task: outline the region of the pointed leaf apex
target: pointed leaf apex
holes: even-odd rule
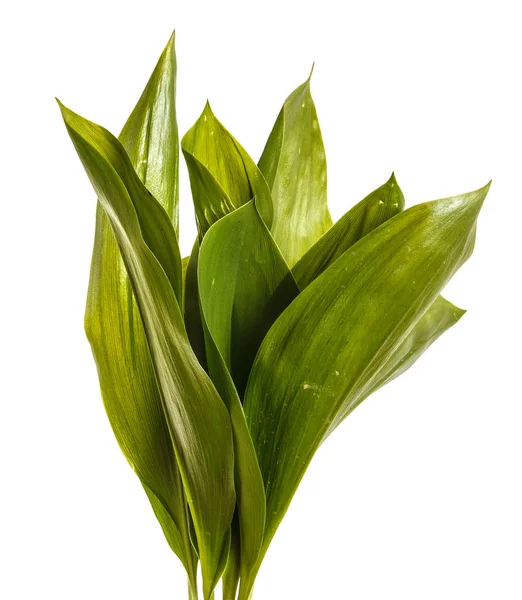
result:
[[[387,183],[393,184],[397,184],[397,180],[396,179],[395,174],[393,171]]]
[[[310,73],[306,81],[307,84],[310,85],[311,80],[314,70],[315,64],[315,60],[312,64],[311,68]]]
[[[492,181],[491,179],[486,185],[482,187],[471,193],[471,195],[473,198],[473,204],[478,204],[480,209],[489,191]]]
[[[203,110],[201,114],[200,119],[207,120],[207,118],[215,118],[215,116],[211,107],[210,104],[209,100],[207,99]]]
[[[454,306],[454,314],[456,322],[457,322],[466,314],[467,310],[465,309],[460,308],[456,306]]]
[[[55,98],[61,111],[62,117],[67,125],[71,125],[71,118],[78,116],[77,114],[67,107],[57,98]]]
[[[174,51],[175,43],[175,31],[174,29],[167,43],[165,48],[165,52],[169,51]]]
[[[56,97],[55,98],[61,112],[63,118],[65,119],[64,108],[66,111],[66,108],[62,102]]]

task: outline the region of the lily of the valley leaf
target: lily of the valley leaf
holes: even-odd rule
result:
[[[404,209],[404,197],[394,175],[333,223],[327,206],[325,153],[309,79],[286,98],[258,164],[215,117],[208,103],[181,143],[190,181],[198,233],[189,256],[182,259],[179,247],[179,145],[175,111],[176,67],[173,35],[119,138],[60,104],[65,125],[98,198],[95,236],[85,326],[97,365],[103,401],[117,441],[140,480],[172,551],[179,557],[188,575],[190,600],[198,600],[197,571],[200,562],[204,600],[214,600],[214,589],[222,577],[223,600],[251,600],[256,577],[275,533],[316,450],[363,400],[409,369],[440,336],[458,322],[465,312],[439,294],[449,280],[473,252],[477,216],[490,187]]]
[[[230,539],[230,528],[235,502],[233,471],[232,434],[228,410],[192,351],[185,330],[179,304],[163,265],[147,241],[163,240],[173,253],[177,251],[181,283],[181,263],[174,228],[165,226],[165,220],[159,218],[159,210],[137,211],[136,204],[145,203],[145,198],[163,210],[141,183],[132,169],[128,157],[119,143],[110,133],[61,106],[63,116],[69,133],[110,223],[135,293],[147,340],[179,469],[195,527],[202,569],[205,599],[209,599],[225,567]]]
[[[327,181],[325,152],[316,111],[310,90],[310,78],[295,90],[286,100],[267,142],[258,166],[267,180],[273,198],[274,214],[271,231],[287,262],[292,267],[331,226],[332,222],[327,205],[326,187]]]
[[[140,315],[117,243],[102,206],[98,205],[96,213],[96,228],[85,320],[85,327],[96,362],[104,404],[115,435],[124,454],[142,482],[170,546],[183,562],[189,577],[192,594],[196,594],[196,573],[197,557],[190,542],[188,506],[168,428]],[[155,69],[119,138],[141,180],[154,190],[157,199],[176,228],[178,209],[178,171],[179,155],[175,108],[176,61],[173,35],[162,54]],[[177,275],[172,274],[175,287]]]
[[[377,229],[365,236],[302,292],[270,329],[258,353],[250,375],[245,396],[245,411],[265,483],[267,502],[267,521],[263,551],[267,548],[284,514],[311,459],[341,410],[348,412],[364,399],[382,375],[382,369],[436,299],[440,291],[463,262],[469,257],[474,241],[476,219],[488,190],[487,186],[475,192],[415,206],[393,218],[386,227]]]

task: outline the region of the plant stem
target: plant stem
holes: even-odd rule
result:
[[[189,600],[198,600],[198,594],[197,585],[189,579],[188,582],[188,596]]]

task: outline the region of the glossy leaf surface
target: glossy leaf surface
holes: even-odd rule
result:
[[[207,358],[210,374],[230,410],[234,433],[236,465],[236,486],[238,501],[238,518],[240,550],[240,576],[247,579],[254,566],[263,541],[265,516],[265,498],[263,482],[240,400],[256,353],[270,326],[297,295],[298,291],[296,284],[270,233],[257,211],[254,201],[250,201],[211,227],[204,239],[200,251],[198,273],[201,307],[207,334]]]
[[[198,274],[201,300],[208,326],[232,377],[240,396],[242,397],[254,358],[261,343],[272,324],[298,294],[298,288],[292,275],[273,239],[257,211],[253,200],[223,219],[209,230],[201,246]]]
[[[364,396],[367,397],[390,381],[394,379],[411,367],[430,346],[446,331],[459,321],[466,311],[457,307],[443,297],[439,295],[435,301],[415,326],[411,332],[383,365],[371,386]],[[346,418],[354,407],[349,402],[346,409],[341,408],[330,428],[330,433]]]
[[[388,181],[364,198],[335,223],[304,255],[293,267],[292,271],[301,291],[336,260],[357,241],[404,209],[404,196],[397,183],[394,173]]]
[[[325,152],[314,103],[310,91],[310,77],[306,82],[297,88],[286,100],[273,128],[259,162],[259,167],[267,181],[272,195],[274,210],[273,222],[270,229],[282,253],[291,268],[333,224],[328,210],[326,189],[327,181]]]
[[[186,500],[155,377],[143,326],[119,249],[103,209],[98,203],[96,217],[96,228],[85,320],[85,327],[97,365],[103,401],[116,438],[124,454],[142,482],[171,547],[184,564],[195,589],[196,556],[189,541]],[[177,220],[177,198],[178,140],[175,113],[175,90],[176,68],[174,41],[173,35],[161,56],[145,89],[123,130],[120,139],[141,179],[156,191],[157,198],[172,220]]]
[[[151,193],[161,204],[172,221],[177,235],[179,218],[178,200],[179,192],[179,145],[175,106],[177,68],[173,34],[149,80],[143,93],[122,130],[119,139],[124,147],[140,179]]]
[[[201,317],[198,287],[197,275],[199,255],[199,241],[197,238],[188,261],[185,279],[184,294],[184,311],[183,315],[188,336],[192,347],[195,354],[203,368],[207,368],[204,332]]]
[[[122,147],[110,133],[61,106],[68,131],[110,222],[134,290],[147,339],[175,452],[195,527],[202,568],[205,598],[209,597],[220,576],[228,552],[229,532],[235,501],[233,482],[233,457],[230,421],[227,410],[209,378],[199,364],[189,344],[177,298],[162,263],[148,244],[158,245],[164,239],[177,251],[181,283],[181,260],[173,227],[163,229],[163,220],[152,221],[151,216],[158,212],[136,210],[136,205],[151,196],[139,182]]]
[[[364,398],[378,380],[384,366],[436,299],[440,291],[458,268],[470,256],[473,246],[476,219],[489,186],[475,192],[414,206],[367,235],[346,252],[327,270],[305,289],[275,323],[264,340],[253,366],[245,395],[245,412],[259,460],[267,495],[267,521],[264,546],[266,550],[314,453],[341,409],[350,411]]]
[[[272,201],[266,181],[256,165],[245,150],[224,127],[215,116],[208,102],[198,120],[182,139],[182,148],[188,167],[199,232],[201,240],[208,228],[219,219],[249,201],[255,196],[258,209],[266,223],[270,226],[272,219]]]

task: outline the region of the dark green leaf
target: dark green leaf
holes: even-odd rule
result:
[[[265,513],[265,502],[263,482],[239,397],[234,386],[233,379],[240,394],[244,389],[257,350],[272,323],[297,295],[298,290],[294,280],[267,228],[257,211],[253,200],[211,226],[205,237],[200,250],[198,276],[201,306],[206,333],[207,357],[209,372],[219,392],[229,407],[234,433],[236,464],[236,484],[241,555],[239,571],[242,579],[248,577],[255,564],[263,541]],[[236,552],[237,539],[233,548]]]
[[[245,396],[245,412],[263,476],[267,495],[267,521],[262,555],[268,546],[312,457],[341,409],[348,412],[361,402],[379,379],[383,366],[387,363],[436,299],[441,289],[472,252],[476,220],[489,186],[475,192],[419,205],[398,215],[360,240],[302,292],[271,328],[258,353],[251,372]]]
[[[214,340],[231,374],[240,396],[242,397],[254,358],[263,339],[274,321],[298,294],[297,285],[266,226],[258,214],[253,200],[223,219],[209,230],[201,246],[198,273],[200,296],[206,319]]]
[[[186,330],[192,347],[200,363],[206,370],[207,367],[204,333],[201,317],[198,287],[197,275],[199,255],[199,240],[196,239],[188,262],[185,280],[184,297],[184,318]]]

